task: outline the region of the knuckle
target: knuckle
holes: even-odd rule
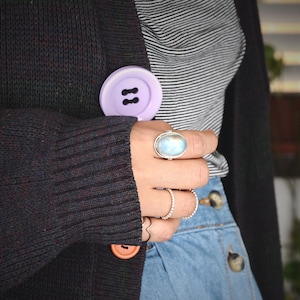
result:
[[[192,196],[191,198],[189,194],[193,195],[188,191],[186,192],[187,194],[186,201],[184,201],[182,209],[182,215],[185,217],[189,216],[194,210],[195,208],[195,201]]]
[[[201,135],[196,135],[198,136],[193,136],[191,142],[192,149],[195,154],[197,154],[202,155],[204,147],[204,143],[203,139]]]
[[[217,146],[218,142],[218,138],[216,134],[213,130],[205,130],[204,133],[206,133],[209,137],[210,143],[215,146]]]
[[[203,160],[204,164],[203,162],[203,168],[202,166],[201,171],[199,177],[202,185],[204,185],[208,183],[209,179],[209,171],[208,164]]]
[[[168,130],[173,128],[166,122],[162,120],[154,120],[156,121],[152,121],[155,126],[155,128],[157,128],[159,130]]]
[[[213,134],[214,142],[213,140],[214,144],[214,148],[217,149],[219,141],[217,136],[215,133]]]
[[[193,188],[195,188],[207,183],[209,179],[209,170],[207,162],[203,159],[199,159],[199,164],[195,164],[190,170],[191,177],[193,181]]]
[[[159,234],[159,240],[160,242],[164,242],[170,240],[172,237],[174,233],[174,231],[168,226],[164,226],[162,230]]]
[[[203,131],[197,132],[197,134],[192,136],[190,143],[191,143],[192,150],[195,154],[201,156],[212,152],[217,149],[218,143],[218,138],[216,134],[211,130],[205,130],[207,131]]]

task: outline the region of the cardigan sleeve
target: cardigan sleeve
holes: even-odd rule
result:
[[[0,291],[26,279],[24,274],[30,276],[53,259],[64,249],[77,241],[86,241],[104,244],[116,243],[141,244],[141,230],[140,207],[131,167],[129,133],[136,119],[128,117],[106,117],[84,120],[80,120],[54,112],[40,109],[0,109],[0,192]]]

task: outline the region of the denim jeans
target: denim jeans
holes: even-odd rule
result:
[[[166,300],[170,299],[187,300],[199,299],[210,300],[221,300],[234,299],[239,300],[262,299],[256,283],[251,271],[247,253],[238,228],[229,209],[220,178],[212,178],[206,186],[195,190],[199,200],[208,196],[212,191],[216,191],[221,197],[224,207],[217,209],[211,206],[199,205],[197,212],[191,219],[182,220],[179,228],[170,241],[162,243],[148,243],[148,247],[142,280],[141,300],[149,299],[153,300],[162,299]],[[229,261],[234,261],[237,257],[238,269],[230,267]]]

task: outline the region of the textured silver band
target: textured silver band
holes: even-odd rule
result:
[[[166,220],[170,218],[174,212],[175,204],[175,197],[173,192],[172,189],[167,188],[166,191],[168,191],[171,197],[171,207],[169,212],[166,216],[162,217],[161,218],[161,219]]]
[[[192,189],[188,191],[192,192],[190,193],[193,193],[194,196],[196,201],[196,205],[194,211],[187,217],[182,218],[184,219],[189,219],[193,217],[197,211],[199,204],[198,196],[197,196],[196,192]]]

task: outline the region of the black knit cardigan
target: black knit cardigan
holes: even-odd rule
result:
[[[120,260],[111,253],[109,243],[141,244],[141,231],[140,210],[130,162],[129,136],[130,130],[136,119],[127,117],[104,117],[98,105],[99,88],[107,76],[114,70],[122,66],[134,64],[150,68],[133,0],[61,1],[24,1],[0,1],[1,29],[0,156],[0,293],[1,299],[138,299],[145,252],[145,245],[136,257],[126,261]],[[255,1],[237,1],[237,7],[247,41],[247,51],[240,70],[227,91],[224,121],[220,142],[220,151],[224,153],[229,161],[231,172],[224,182],[233,212],[240,227],[247,246],[255,275],[265,299],[282,299],[282,282],[276,210],[274,198],[268,120],[268,90],[262,55],[262,46]]]

